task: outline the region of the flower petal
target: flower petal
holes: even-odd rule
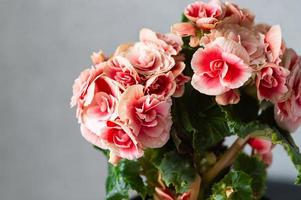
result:
[[[208,95],[216,96],[217,95],[223,94],[223,93],[228,91],[230,89],[225,88],[220,82],[220,80],[216,78],[212,78],[205,74],[201,76],[194,74],[191,82],[192,86],[201,93]]]
[[[267,33],[265,39],[266,41],[269,45],[269,47],[272,53],[273,58],[272,62],[277,61],[275,60],[279,57],[281,50],[282,40],[282,36],[281,29],[279,25],[275,25],[277,26],[272,26],[268,32]]]

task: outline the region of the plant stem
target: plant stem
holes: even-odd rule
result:
[[[246,144],[249,138],[250,137],[245,137],[247,138],[237,138],[237,139],[232,145],[224,154],[215,164],[204,176],[203,180],[207,183],[211,183],[218,174],[224,169],[230,166],[234,161],[238,154],[239,154]]]
[[[199,195],[201,187],[201,183],[202,181],[200,176],[198,175],[197,175],[195,180],[190,187],[190,196],[189,200],[198,200]]]

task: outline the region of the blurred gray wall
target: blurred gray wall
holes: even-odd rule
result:
[[[138,31],[143,27],[148,27],[160,32],[168,32],[170,24],[179,21],[181,12],[190,1],[169,0],[52,0],[0,0],[0,153],[0,200],[13,200],[22,199],[26,200],[75,199],[95,200],[104,198],[104,183],[106,175],[106,162],[103,156],[92,148],[81,136],[77,122],[74,116],[75,111],[69,108],[69,101],[73,81],[82,70],[90,66],[90,55],[93,51],[104,50],[109,54],[119,43],[138,40]],[[237,0],[236,2],[253,10],[257,15],[257,20],[281,25],[287,44],[301,53],[301,23],[300,0]],[[282,149],[278,147],[275,152],[274,166],[270,169],[270,174],[275,179],[284,179],[290,181],[295,177],[295,171]],[[296,142],[301,146],[301,131],[295,134]]]

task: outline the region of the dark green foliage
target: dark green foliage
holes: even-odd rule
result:
[[[183,98],[175,100],[173,105],[174,109],[173,115],[174,123],[176,123],[175,128],[178,134],[181,133],[187,135],[185,136],[177,135],[177,144],[180,144],[179,138],[185,138],[188,143],[192,144],[193,149],[195,153],[201,154],[205,152],[209,148],[223,140],[227,136],[231,135],[226,121],[225,114],[218,105],[217,106],[212,97],[200,94],[188,87],[185,95]]]
[[[170,152],[165,154],[161,162],[158,166],[159,170],[162,175],[162,178],[168,187],[173,186],[176,190],[177,193],[182,193],[186,192],[189,188],[190,185],[192,184],[196,177],[196,172],[192,165],[191,160],[186,158],[186,157],[181,156],[175,152]]]
[[[108,200],[117,200],[128,199],[129,197],[129,190],[131,189],[136,191],[143,197],[145,197],[147,192],[146,189],[145,185],[140,175],[140,166],[138,162],[126,160],[123,160],[119,162],[118,166],[115,167],[111,165],[109,165],[109,175],[106,182],[106,189],[107,193],[106,198]]]
[[[238,171],[242,171],[249,175],[252,179],[251,186],[252,186],[253,194],[254,198],[259,199],[265,194],[266,188],[266,180],[267,176],[266,171],[266,167],[264,163],[256,157],[251,157],[245,154],[240,154],[238,158],[236,160],[234,164],[233,168]]]
[[[213,185],[212,191],[212,195],[211,195],[209,200],[252,200],[252,189],[251,185],[252,179],[249,175],[241,171],[238,171],[232,170],[220,181],[217,183]]]

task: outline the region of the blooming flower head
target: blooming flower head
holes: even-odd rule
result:
[[[120,56],[116,56],[107,61],[107,62],[104,68],[104,73],[110,78],[116,81],[121,84],[124,88],[128,87],[128,86],[136,84],[140,82],[140,78],[137,72],[131,64],[125,57]]]
[[[80,73],[80,76],[74,81],[73,88],[73,95],[71,98],[70,106],[73,107],[77,105],[77,110],[76,115],[79,119],[80,121],[80,116],[82,112],[84,104],[88,100],[87,91],[90,85],[95,78],[103,73],[103,67],[99,65],[99,67],[97,68],[93,67],[89,69],[87,69]]]
[[[170,97],[174,94],[176,87],[176,83],[174,79],[175,79],[172,73],[173,72],[170,72],[166,74],[161,74],[155,75],[151,77],[146,81],[145,90],[147,94],[155,94],[162,97],[166,99]]]
[[[96,134],[100,134],[105,126],[107,121],[108,120],[112,120],[117,118],[116,112],[118,99],[121,93],[120,91],[120,87],[118,87],[118,83],[111,79],[103,75],[96,78],[91,84],[88,89],[86,96],[86,100],[84,104],[82,113],[80,117],[83,124],[89,129]]]
[[[184,12],[184,14],[188,19],[197,24],[197,26],[203,29],[211,29],[215,28],[216,25],[220,18],[222,17],[223,13],[221,2],[212,0],[208,3],[205,3],[201,1],[198,1],[187,6],[187,7]]]
[[[101,134],[97,135],[91,131],[83,125],[81,127],[82,134],[85,139],[95,145],[101,148],[110,150],[112,159],[117,157],[124,158],[131,160],[139,158],[143,155],[143,151],[140,147],[136,138],[133,134],[131,129],[129,128],[123,123],[117,120],[115,121],[107,121],[107,123]]]
[[[261,65],[266,63],[266,57],[265,53],[266,45],[264,41],[264,34],[261,33],[240,25],[236,24],[224,24],[213,30],[212,29],[210,33],[206,34],[202,37],[200,42],[202,45],[206,45],[212,42],[218,38],[223,37],[227,39],[235,41],[235,42],[240,44],[247,52],[250,58],[250,65]]]
[[[246,63],[249,57],[245,49],[238,44],[232,41],[228,40],[224,38],[219,38],[218,41],[214,42],[203,49],[201,48],[195,52],[192,59],[191,64],[194,74],[192,78],[192,85],[195,89],[204,94],[211,95],[220,95],[232,89],[240,88],[251,76],[251,71],[249,67]]]
[[[137,140],[132,131],[127,125],[122,122],[116,120],[114,121],[108,121],[105,129],[101,135],[104,145],[106,145],[115,155],[132,160],[138,158],[139,158],[143,155],[143,151],[139,145]]]
[[[180,51],[182,47],[183,43],[182,38],[172,33],[166,34],[157,33],[149,29],[148,29],[145,28],[140,31],[140,41],[146,43],[151,43],[156,45],[168,54],[173,55],[177,55]]]
[[[157,148],[161,147],[166,143],[169,138],[170,134],[169,132],[172,124],[170,111],[171,105],[171,100],[163,100],[159,99],[156,95],[145,95],[143,91],[143,86],[139,85],[131,86],[122,94],[118,109],[118,112],[121,120],[126,121],[129,126],[133,129],[134,133],[143,146],[149,148]]]
[[[164,73],[170,70],[175,64],[175,62],[171,55],[162,52],[160,48],[158,50],[158,46],[154,44],[150,43],[144,43],[140,42],[138,43],[137,43],[128,50],[125,56],[127,58],[138,73],[147,77],[157,74],[162,73]]]
[[[184,84],[190,79],[182,74],[185,67],[184,58],[180,53],[182,49],[183,43],[182,38],[172,33],[166,34],[157,33],[149,29],[142,29],[140,32],[140,42],[121,44],[112,55],[111,57],[104,56],[103,52],[93,53],[91,57],[93,64],[92,68],[82,72],[73,85],[73,95],[71,99],[71,106],[77,106],[77,117],[80,124],[83,137],[92,144],[110,151],[110,157],[109,162],[116,164],[123,158],[133,160],[141,157],[145,148],[158,148],[163,146],[167,142],[170,137],[170,131],[172,123],[171,114],[171,96],[182,96],[184,92]]]
[[[285,54],[289,57],[286,58],[285,65],[291,72],[287,80],[287,83],[289,92],[286,100],[278,102],[275,106],[275,117],[276,121],[280,127],[291,132],[296,131],[301,124],[301,57],[296,57],[294,52]]]
[[[282,67],[272,63],[268,63],[257,73],[256,82],[258,97],[260,100],[264,99],[273,101],[274,102],[278,102],[285,96],[288,91],[288,89],[286,85],[286,79],[288,76],[290,72],[286,69]]]
[[[233,3],[227,2],[225,4],[225,13],[222,24],[238,24],[242,26],[249,27],[251,27],[253,24],[255,17],[249,10],[241,8],[237,5]]]

